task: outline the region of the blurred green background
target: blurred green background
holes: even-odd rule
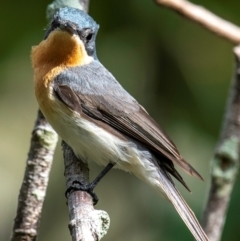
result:
[[[159,7],[149,0],[115,1],[111,0],[97,1],[91,0],[90,13],[101,26],[97,40],[98,58],[115,76],[124,87],[137,99],[171,136],[183,155],[204,177],[205,182],[198,181],[180,171],[193,192],[190,194],[177,184],[184,197],[200,219],[209,184],[209,162],[213,153],[220,129],[230,82],[234,66],[234,58],[231,44],[167,9]],[[31,47],[42,40],[46,26],[45,10],[50,1],[0,1],[0,112],[1,119],[0,137],[0,240],[9,240],[16,210],[18,193],[22,181],[31,133],[38,108],[33,91],[32,70],[29,56]],[[108,234],[103,240],[108,241],[121,241],[194,240],[172,206],[165,200],[157,195],[143,183],[129,174],[114,170],[96,188],[100,201],[96,208],[106,210],[111,218],[111,225]],[[64,195],[65,187],[62,153],[58,145],[52,170],[41,222],[39,241],[58,240],[71,240],[67,226],[68,222],[68,212]],[[240,240],[239,215],[236,211],[240,202],[239,177],[232,196],[222,240]],[[194,2],[202,5],[224,18],[236,24],[240,23],[240,4],[238,0],[229,1],[203,0]],[[91,178],[95,177],[102,168],[91,163]]]

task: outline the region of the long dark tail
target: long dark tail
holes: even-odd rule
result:
[[[160,192],[163,190],[166,195],[177,211],[197,241],[209,241],[209,240],[198,221],[195,215],[173,184],[166,175],[163,170],[159,169],[159,177],[157,181],[157,186],[156,184],[155,189],[160,189],[156,191]],[[160,186],[157,188],[158,184]],[[162,190],[160,190],[161,187]]]

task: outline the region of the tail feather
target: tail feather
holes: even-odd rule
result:
[[[197,241],[209,241],[209,240],[198,221],[195,215],[173,184],[167,177],[163,170],[159,169],[159,176],[158,183],[159,185],[165,193],[168,198],[171,202],[189,229],[190,230]]]

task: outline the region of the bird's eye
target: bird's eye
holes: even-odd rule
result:
[[[93,34],[91,33],[89,33],[86,37],[86,41],[89,42],[92,38]]]
[[[91,41],[92,37],[93,37],[93,33],[91,29],[87,28],[83,30],[85,31],[82,32],[82,36],[83,40],[87,43],[90,41]]]

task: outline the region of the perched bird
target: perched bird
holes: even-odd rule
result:
[[[173,165],[176,164],[190,174],[202,179],[196,170],[181,157],[176,147],[167,135],[146,111],[118,82],[114,77],[99,61],[96,54],[95,41],[99,26],[87,13],[77,9],[65,7],[59,10],[54,17],[43,41],[39,45],[32,47],[32,63],[34,71],[35,94],[41,111],[58,134],[72,149],[77,157],[86,162],[93,161],[107,167],[106,172],[113,167],[130,172],[151,186],[159,193],[164,193],[173,205],[194,236],[197,241],[207,241],[208,239],[193,213],[176,188],[172,180],[171,175],[179,181],[188,189],[186,184]]]

